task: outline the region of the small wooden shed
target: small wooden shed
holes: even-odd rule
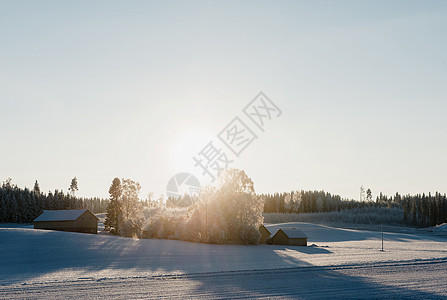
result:
[[[296,228],[280,228],[272,238],[272,243],[276,245],[288,245],[303,246],[307,246],[307,237],[305,233],[300,230]]]
[[[92,233],[96,234],[98,229],[98,219],[90,210],[86,209],[81,209],[77,210],[44,210],[34,221],[34,229],[43,229],[65,231],[75,232]]]

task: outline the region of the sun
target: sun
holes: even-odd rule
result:
[[[173,140],[171,152],[171,159],[172,167],[180,172],[191,172],[195,169],[194,165],[195,165],[193,158],[195,156],[197,157],[199,153],[213,138],[212,134],[203,129],[197,128],[193,128],[191,129],[185,130],[175,135],[175,139]]]

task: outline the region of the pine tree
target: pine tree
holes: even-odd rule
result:
[[[78,190],[78,186],[77,177],[74,177],[71,182],[69,189],[70,192],[73,197],[75,197],[76,190],[77,192]]]
[[[33,192],[35,195],[40,195],[41,193],[38,181],[36,180],[34,185]]]
[[[0,188],[0,222],[6,222],[6,213],[7,207],[6,198],[6,194],[4,188],[2,188],[4,187]]]
[[[366,198],[368,202],[371,202],[372,200],[372,192],[370,188],[368,188],[366,192]]]
[[[106,218],[104,224],[106,229],[111,232],[116,233],[119,228],[119,224],[118,219],[121,212],[121,203],[122,189],[121,182],[119,178],[115,178],[112,183],[109,189],[110,201],[107,207],[107,213]]]

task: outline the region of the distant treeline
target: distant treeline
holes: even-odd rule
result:
[[[293,191],[289,192],[272,194],[262,194],[261,196],[264,200],[264,213],[320,213],[337,211],[371,207],[398,208],[402,209],[404,225],[423,227],[433,226],[447,222],[447,195],[436,192],[435,194],[401,195],[398,193],[391,197],[386,196],[381,193],[374,201],[359,201],[344,199],[337,195],[333,195],[323,191]]]
[[[359,202],[352,200],[342,199],[340,196],[331,194],[323,191],[296,191],[271,194],[263,194],[259,195],[264,199],[264,213],[270,213],[274,212],[279,213],[304,213],[327,212],[358,207]]]
[[[105,212],[109,201],[110,200],[97,198],[78,198],[62,191],[55,190],[54,193],[50,192],[47,194],[41,193],[38,183],[36,182],[33,190],[29,190],[28,188],[22,189],[12,184],[9,179],[0,186],[0,222],[23,223],[31,222],[44,210],[73,209],[79,209],[88,208],[94,213]]]
[[[385,205],[389,207],[393,205],[402,207],[404,215],[404,223],[408,225],[424,227],[433,226],[444,223],[447,223],[447,199],[446,194],[441,194],[437,192],[433,196],[430,192],[428,195],[424,194],[420,194],[412,196],[408,195],[402,196],[397,193],[394,197],[389,198],[385,196],[378,197],[376,201],[378,204]]]
[[[447,222],[447,195],[438,193],[433,194],[403,195],[397,193],[391,197],[380,194],[375,201],[359,201],[344,199],[338,195],[333,195],[323,191],[293,191],[291,192],[259,195],[264,199],[264,213],[293,213],[297,214],[310,213],[321,213],[373,207],[380,208],[400,208],[403,213],[403,225],[422,227],[433,226]],[[12,184],[10,179],[0,185],[0,222],[24,223],[33,221],[43,210],[72,209],[88,208],[94,213],[106,212],[109,200],[97,198],[79,198],[59,190],[45,194],[41,192],[37,180],[32,190],[27,188],[22,189]]]

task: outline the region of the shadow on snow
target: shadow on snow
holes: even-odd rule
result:
[[[151,277],[166,274],[197,274],[187,278],[199,284],[195,289],[197,293],[226,298],[263,296],[272,297],[281,296],[297,298],[359,298],[437,298],[433,294],[396,287],[392,287],[370,282],[362,277],[346,275],[328,268],[313,267],[308,263],[299,259],[300,255],[319,255],[332,253],[327,248],[309,247],[269,245],[251,246],[202,244],[171,240],[138,240],[105,235],[98,235],[26,229],[0,229],[0,287],[36,280],[46,275],[57,277],[59,272],[74,273],[68,280],[88,278],[92,276],[105,276],[129,278],[141,276]],[[320,294],[325,291],[329,294]]]

